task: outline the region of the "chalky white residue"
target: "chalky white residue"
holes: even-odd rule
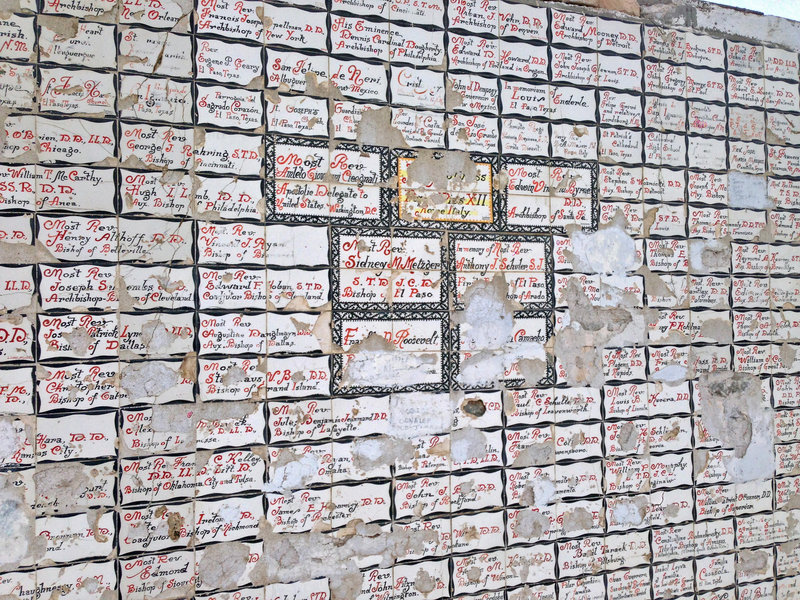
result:
[[[457,379],[465,387],[480,387],[493,384],[502,379],[507,371],[521,359],[547,360],[543,345],[535,342],[514,342],[513,337],[515,326],[514,316],[515,302],[508,300],[508,287],[502,274],[498,274],[490,281],[478,280],[471,285],[463,295],[464,309],[455,314],[454,318],[461,324],[462,347],[473,355],[463,361]]]
[[[487,442],[486,437],[480,430],[470,427],[466,427],[452,432],[450,440],[450,450],[452,462],[460,464],[475,459],[483,457],[486,453],[486,446]]]
[[[285,464],[275,467],[269,482],[264,485],[263,491],[268,492],[285,492],[290,490],[302,488],[307,480],[313,477],[319,468],[319,463],[317,458],[314,454],[308,453],[297,459],[289,461]]]
[[[611,225],[592,233],[586,233],[582,231],[572,232],[571,239],[574,268],[585,273],[611,275],[610,281],[623,277],[627,271],[634,270],[637,266],[637,258],[634,240],[626,232],[621,224],[616,222]]]
[[[637,526],[641,524],[643,519],[640,509],[634,502],[618,502],[612,510],[612,515],[614,524],[620,526]]]
[[[343,379],[346,386],[366,386],[397,387],[411,385],[420,382],[438,358],[435,354],[422,354],[384,349],[361,349],[348,362]]]
[[[773,209],[774,203],[769,199],[767,188],[767,177],[764,175],[757,175],[733,171],[728,172],[728,203],[730,207],[735,208],[768,209]]]

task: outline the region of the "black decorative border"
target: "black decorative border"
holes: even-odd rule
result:
[[[457,277],[460,272],[456,264],[456,242],[460,240],[494,241],[499,242],[537,242],[544,245],[545,257],[544,273],[547,290],[547,300],[543,303],[522,303],[527,309],[547,309],[555,307],[555,295],[553,271],[553,236],[514,235],[483,233],[454,233],[448,235],[449,251],[448,276],[451,278],[450,287],[453,293],[453,308],[460,309],[464,307],[457,297]],[[515,273],[524,274],[524,271],[492,271],[492,273]]]
[[[340,184],[348,186],[377,189],[379,194],[379,214],[375,219],[365,218],[294,214],[281,214],[276,209],[276,189],[278,182],[276,175],[276,145],[283,144],[324,149],[326,154],[331,146],[327,140],[267,135],[265,145],[265,218],[267,222],[334,224],[338,223],[352,225],[357,224],[364,227],[389,227],[386,209],[386,191],[384,182],[388,179],[388,149],[384,147],[361,145],[350,143],[338,143],[336,147],[339,150],[357,152],[368,152],[377,154],[379,159],[378,176],[379,182],[362,186],[348,183]],[[299,184],[306,183],[313,184],[321,183],[332,184],[324,181],[285,180],[281,178],[280,182],[287,181]]]
[[[527,382],[522,378],[503,379],[501,383],[501,388],[497,388],[496,384],[491,384],[479,389],[486,391],[506,388],[515,389],[552,386],[556,384],[555,358],[547,353],[546,358],[546,375],[536,383]],[[453,350],[450,361],[449,384],[452,389],[465,390],[474,388],[464,386],[457,380],[460,370],[460,325],[454,325],[451,329],[450,346]],[[544,319],[546,327],[544,339],[548,340],[554,336],[555,315],[552,310],[529,310],[514,311],[514,318],[534,318],[539,317]]]
[[[589,170],[590,174],[591,198],[591,223],[589,227],[582,227],[586,231],[596,231],[599,223],[600,213],[598,180],[599,176],[599,161],[574,161],[562,159],[542,159],[511,155],[504,153],[500,161],[500,170],[505,170],[510,163],[534,166],[559,167],[570,169],[579,168]],[[565,226],[528,226],[516,224],[508,224],[507,219],[507,202],[508,192],[507,187],[501,191],[503,210],[501,228],[506,231],[557,234],[566,234]]]
[[[359,228],[332,226],[330,244],[331,272],[331,302],[334,310],[376,312],[382,315],[396,307],[402,311],[430,311],[447,310],[452,291],[451,279],[447,274],[448,263],[447,249],[442,242],[444,232],[408,229],[400,230],[371,230]],[[436,238],[436,242],[440,249],[440,265],[438,285],[439,291],[439,300],[435,302],[412,302],[392,301],[391,305],[384,302],[345,302],[341,300],[341,273],[344,269],[339,267],[340,253],[340,236],[354,236],[359,238],[374,237],[388,238],[392,240],[399,238],[421,239],[426,238]],[[409,272],[388,267],[381,271]],[[355,268],[360,271],[378,271],[378,269],[365,269]],[[414,270],[415,273],[422,273],[422,270]]]
[[[393,191],[393,196],[388,207],[391,227],[414,227],[428,229],[438,229],[476,231],[498,231],[502,229],[501,218],[506,208],[500,206],[504,199],[494,187],[498,173],[499,156],[496,154],[490,155],[468,152],[474,162],[489,164],[491,169],[492,179],[491,193],[492,197],[492,222],[475,222],[424,220],[409,221],[401,218],[399,212],[399,187],[398,158],[416,158],[419,151],[393,148],[389,154],[389,176],[387,180],[396,182]],[[434,155],[442,155],[449,150],[433,149]]]
[[[342,311],[333,313],[332,332],[332,338],[335,345],[342,347],[342,322],[346,320],[391,321],[439,321],[441,342],[440,364],[441,378],[438,383],[426,383],[403,386],[384,386],[380,385],[366,386],[344,386],[342,379],[344,364],[344,356],[347,352],[332,355],[331,373],[332,385],[331,391],[333,395],[346,394],[367,394],[414,391],[445,392],[449,390],[450,325],[447,311],[432,312],[424,314],[412,311],[389,311],[379,314],[359,312],[346,312]]]

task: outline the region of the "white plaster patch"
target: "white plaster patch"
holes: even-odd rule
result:
[[[582,231],[576,231],[571,234],[573,265],[576,270],[588,273],[610,275],[621,277],[627,272],[635,269],[637,265],[636,249],[634,241],[627,233],[622,224],[613,221],[609,226],[592,233],[586,233]]]
[[[296,459],[285,463],[279,466],[275,467],[271,480],[264,485],[263,491],[268,492],[285,492],[303,487],[306,481],[313,478],[316,474],[320,466],[318,459],[313,453],[308,453]]]
[[[464,463],[470,460],[483,457],[486,451],[486,436],[479,430],[470,427],[466,427],[455,431],[451,434],[450,442],[451,460],[455,463]]]
[[[770,209],[774,207],[774,202],[769,198],[767,190],[767,179],[765,175],[756,175],[738,172],[734,171],[730,171],[728,175],[728,201],[731,208]]]
[[[451,423],[451,406],[449,394],[438,394],[419,392],[421,393],[393,393],[390,399],[389,433],[394,436],[410,439],[422,435],[430,435],[449,431]]]

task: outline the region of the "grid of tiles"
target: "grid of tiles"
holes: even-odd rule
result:
[[[800,408],[797,218],[800,210],[800,94],[797,52],[696,33],[500,0],[337,0],[255,1],[21,0],[0,17],[0,113],[4,120],[0,174],[0,529],[0,595],[27,599],[382,600],[455,598],[493,600],[795,599],[800,593]],[[743,389],[769,421],[739,432],[770,443],[756,474],[733,469],[739,446],[703,423],[698,392],[713,371],[751,375],[723,388],[732,396]],[[621,308],[640,319],[602,342],[597,377],[575,376],[575,355],[595,352],[584,339],[559,354],[558,335]],[[489,348],[474,344],[482,318],[467,320],[471,289],[501,281],[512,325],[509,339]],[[474,386],[463,376],[478,357],[512,349],[495,380]],[[412,172],[428,164],[430,185]]]

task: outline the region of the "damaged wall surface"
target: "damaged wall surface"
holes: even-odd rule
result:
[[[0,0],[0,598],[6,600],[655,600],[800,599],[800,24],[686,1],[583,0],[570,4],[512,0]]]

